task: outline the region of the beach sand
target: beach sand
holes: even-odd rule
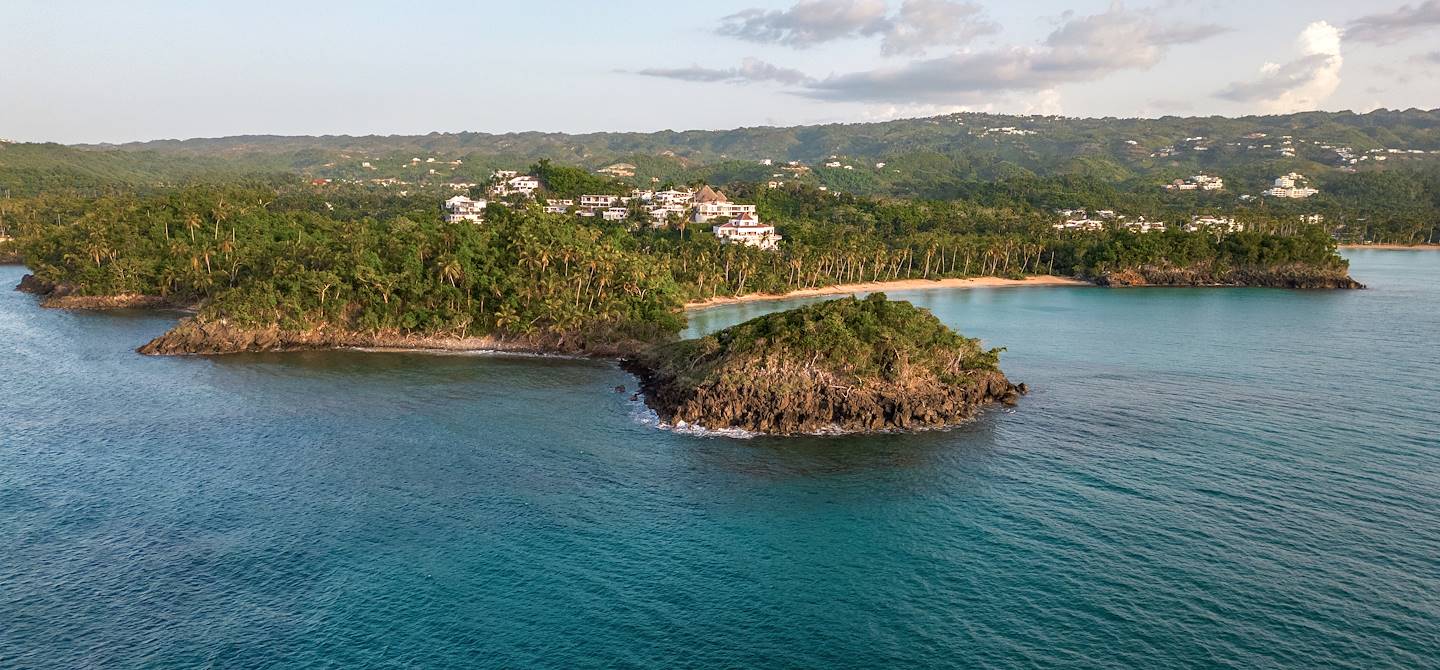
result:
[[[1391,244],[1341,244],[1336,246],[1340,249],[1368,249],[1391,250],[1440,250],[1440,244],[1425,244],[1413,245]]]
[[[687,303],[683,309],[690,311],[731,304],[830,295],[844,295],[882,291],[897,291],[950,288],[978,288],[1024,286],[1093,286],[1090,282],[1072,278],[1049,275],[1037,275],[1018,280],[995,277],[968,278],[964,279],[952,278],[936,280],[914,279],[880,282],[871,282],[837,285],[811,289],[798,290],[783,294],[750,294],[732,297],[717,297],[702,301]]]

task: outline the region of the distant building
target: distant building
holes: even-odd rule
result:
[[[624,163],[616,163],[597,170],[598,173],[609,175],[615,177],[633,177],[637,168],[635,165]]]
[[[1302,175],[1293,172],[1276,179],[1272,188],[1263,192],[1264,195],[1282,198],[1301,199],[1310,197],[1319,193],[1319,190],[1308,186],[1306,178]]]
[[[1230,232],[1239,232],[1244,230],[1244,226],[1232,217],[1198,216],[1193,216],[1191,222],[1184,227],[1189,233],[1203,230]]]
[[[737,243],[768,250],[775,250],[782,239],[773,226],[761,223],[757,217],[751,212],[743,212],[725,223],[715,226],[712,231],[717,238],[726,243]]]
[[[743,214],[755,214],[757,206],[732,203],[722,193],[713,189],[708,185],[703,187],[695,194],[693,199],[694,209],[692,221],[696,223],[704,223],[716,218],[733,218]]]
[[[456,223],[462,221],[477,223],[483,220],[484,211],[488,203],[485,199],[472,199],[463,195],[457,195],[445,201],[444,206],[445,212],[444,221],[448,223]]]

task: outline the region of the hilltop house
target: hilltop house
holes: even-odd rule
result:
[[[493,175],[497,183],[493,184],[490,189],[491,195],[495,197],[503,197],[516,194],[528,197],[541,187],[538,178],[527,175],[516,175],[511,171],[498,171]],[[503,177],[504,173],[513,176]]]
[[[756,205],[746,205],[730,202],[723,193],[717,191],[706,185],[697,192],[693,198],[694,210],[692,221],[696,223],[704,223],[716,218],[734,218],[747,213],[754,215],[756,211]]]
[[[737,243],[768,250],[775,250],[782,239],[773,226],[761,223],[753,212],[742,212],[725,223],[715,226],[712,231],[717,238],[726,243]]]
[[[1274,182],[1273,188],[1266,190],[1262,194],[1273,197],[1300,199],[1307,198],[1319,193],[1319,189],[1308,187],[1306,178],[1302,175],[1293,172],[1277,178]]]
[[[483,214],[488,202],[484,199],[475,200],[463,195],[457,195],[445,201],[444,206],[445,212],[444,221],[448,223],[456,223],[462,221],[477,223],[483,220]]]

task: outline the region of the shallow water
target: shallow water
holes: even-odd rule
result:
[[[0,667],[386,666],[697,667],[1440,667],[1440,268],[1440,252],[1353,251],[1353,272],[1371,291],[1012,288],[899,293],[988,344],[1006,346],[1006,372],[1036,389],[1015,411],[993,411],[957,430],[912,435],[731,439],[662,431],[636,420],[632,379],[606,362],[394,353],[331,352],[172,359],[139,357],[131,350],[173,323],[174,314],[41,311],[26,295],[0,291],[0,575]],[[697,333],[782,306],[750,304],[709,309],[691,319]],[[0,284],[14,285],[23,269],[0,266]]]

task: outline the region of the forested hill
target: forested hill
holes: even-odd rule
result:
[[[521,168],[540,158],[595,169],[621,161],[634,166],[635,180],[759,180],[773,178],[788,161],[799,161],[813,171],[796,177],[860,194],[924,194],[930,182],[972,179],[991,180],[1025,176],[1079,175],[1117,181],[1140,177],[1172,177],[1209,169],[1233,178],[1264,177],[1295,170],[1318,177],[1327,171],[1379,167],[1383,155],[1385,167],[1440,161],[1440,110],[1378,111],[1369,113],[1313,112],[1276,116],[1133,119],[965,114],[874,123],[632,133],[435,133],[417,136],[250,136],[77,146],[9,144],[0,153],[0,187],[20,189],[40,176],[65,173],[131,182],[180,179],[201,171],[251,172],[290,171],[327,178],[482,179],[495,167]]]
[[[705,162],[772,159],[814,162],[834,156],[873,160],[926,151],[946,153],[959,149],[988,149],[1029,158],[1039,164],[1048,160],[1081,157],[1106,157],[1127,163],[1198,136],[1219,142],[1241,140],[1248,134],[1287,135],[1362,151],[1375,148],[1440,149],[1440,110],[1377,111],[1365,114],[1346,112],[1310,112],[1279,116],[1126,118],[1073,118],[1050,116],[1015,116],[969,113],[872,123],[630,133],[434,133],[416,136],[284,136],[264,135],[129,143],[112,148],[201,156],[349,152],[425,152],[461,155],[468,153],[576,161],[619,160],[633,154],[662,156],[668,151],[685,160]],[[1011,128],[1033,134],[1014,134],[995,129]]]

